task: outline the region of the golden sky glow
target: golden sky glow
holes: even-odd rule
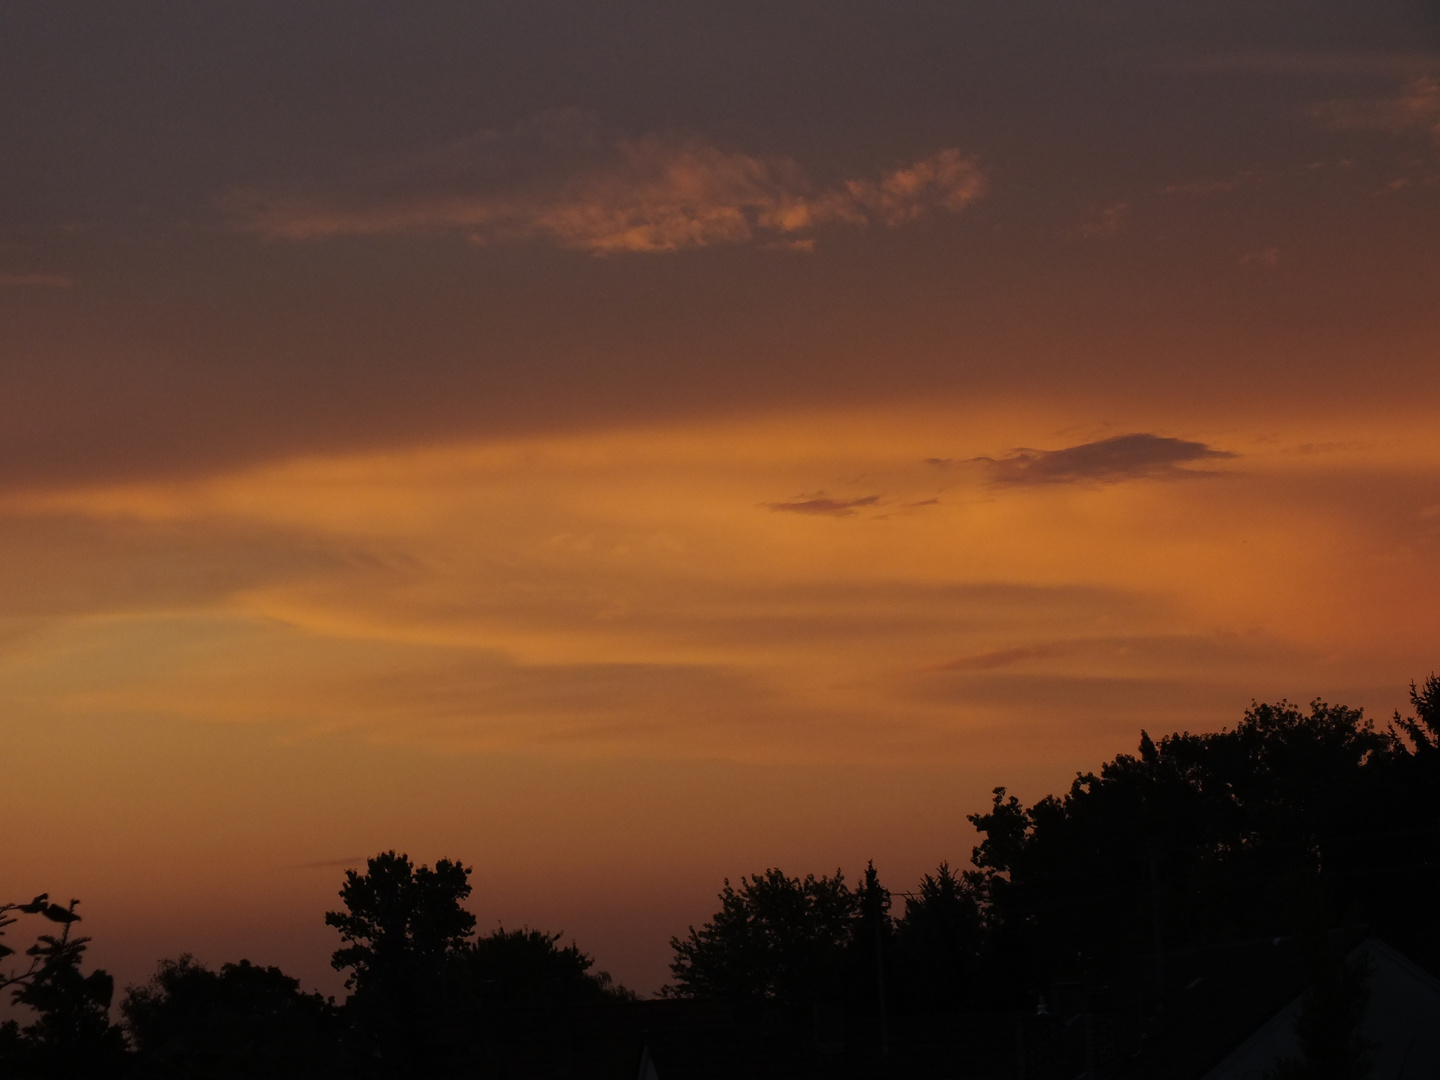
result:
[[[76,23],[22,2],[0,14],[0,69],[11,74],[0,129],[0,666],[6,886],[82,897],[99,961],[134,981],[166,954],[276,962],[333,991],[323,913],[346,866],[388,847],[475,863],[479,922],[564,928],[621,980],[648,991],[664,980],[668,937],[708,914],[721,879],[778,864],[795,873],[876,864],[895,889],[972,845],[965,819],[1001,783],[1033,799],[1155,732],[1232,724],[1252,698],[1344,701],[1383,718],[1440,657],[1440,24],[1411,2],[1160,6],[1096,0],[1021,13],[1012,5],[853,2],[707,5],[437,4],[425,15],[306,3],[130,15],[96,1]]]
[[[431,790],[435,774],[541,771],[549,782],[506,785],[521,835],[568,864],[598,846],[608,861],[632,858],[633,821],[596,836],[618,783],[653,814],[789,832],[785,798],[747,809],[704,783],[673,790],[673,780],[730,766],[793,777],[805,802],[817,780],[872,769],[931,788],[936,771],[956,776],[948,798],[977,807],[993,782],[1035,792],[1131,743],[1138,728],[1212,727],[1233,720],[1251,697],[1324,694],[1384,707],[1395,703],[1437,634],[1434,576],[1440,532],[1440,435],[1425,423],[1349,425],[1345,443],[1322,443],[1331,421],[1277,425],[1241,415],[1215,433],[1164,425],[1234,454],[1163,471],[1042,483],[999,483],[990,460],[1010,446],[1086,445],[1112,429],[1067,423],[1062,411],[970,402],[865,412],[816,410],[717,423],[304,459],[196,479],[26,492],[7,499],[4,561],[11,616],[0,676],[7,713],[22,717],[39,754],[43,728],[107,733],[100,751],[66,745],[69,844],[142,865],[201,903],[231,877],[238,845],[265,875],[298,876],[319,905],[334,867],[307,868],[393,842],[429,851],[449,829],[488,850],[505,842],[468,817],[494,793]],[[346,852],[300,823],[355,811],[354,758],[384,760],[388,776]],[[929,792],[911,795],[933,858],[965,856],[960,816]],[[509,919],[539,918],[554,870],[513,849],[482,877],[528,874]],[[117,733],[154,743],[143,794],[111,779]],[[754,851],[691,851],[680,861],[694,877],[739,872],[770,845]],[[6,792],[37,811],[53,808],[55,773],[31,766]],[[215,813],[194,813],[194,799],[261,811],[217,848]],[[816,848],[852,862],[863,855],[840,822],[822,824]],[[915,873],[920,844],[869,838]],[[224,767],[235,739],[265,766]],[[692,911],[696,897],[663,894],[662,911]],[[596,933],[625,938],[619,910]],[[654,942],[634,970],[655,978]],[[198,797],[188,772],[217,770]],[[316,766],[315,757],[352,759],[349,768]],[[565,926],[597,915],[561,909]]]

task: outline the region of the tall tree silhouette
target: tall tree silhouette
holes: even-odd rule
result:
[[[975,889],[943,861],[934,874],[925,874],[915,892],[906,897],[903,917],[896,923],[896,944],[893,964],[894,1006],[898,1011],[921,1012],[949,1012],[976,1001],[981,989],[977,984],[977,970],[982,943],[981,913]]]
[[[326,923],[337,929],[346,944],[332,955],[332,967],[351,970],[345,985],[354,991],[346,1007],[366,1059],[388,1072],[423,1071],[438,1031],[444,1028],[452,1002],[449,981],[452,962],[474,931],[475,917],[461,905],[471,892],[468,867],[445,858],[437,861],[434,868],[413,866],[407,855],[389,851],[368,860],[366,873],[348,869],[340,895],[346,910],[327,912]]]
[[[855,893],[856,922],[852,934],[849,964],[846,972],[847,996],[851,1008],[870,1015],[883,1015],[893,1007],[889,986],[893,980],[895,923],[891,915],[892,895],[882,884],[872,860],[867,865],[863,878]]]
[[[1389,728],[1390,752],[1377,758],[1376,825],[1355,838],[1347,855],[1353,870],[1350,882],[1360,904],[1378,931],[1405,945],[1413,955],[1440,970],[1440,921],[1425,916],[1440,895],[1440,781],[1440,679],[1433,674],[1420,686],[1411,683],[1410,697],[1414,715],[1404,718],[1397,711]]]

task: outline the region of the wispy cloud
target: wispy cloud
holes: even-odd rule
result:
[[[1275,269],[1280,263],[1281,253],[1279,247],[1269,246],[1264,248],[1242,254],[1237,261],[1241,266],[1250,265],[1269,270]]]
[[[1364,98],[1338,99],[1318,104],[1311,109],[1312,117],[1327,125],[1344,129],[1389,131],[1397,133],[1424,132],[1440,143],[1440,78],[1429,74],[1408,82],[1400,92]]]
[[[828,516],[852,516],[857,509],[872,506],[878,503],[880,497],[875,495],[849,500],[838,500],[826,497],[821,493],[814,497],[788,502],[769,503],[763,504],[768,508],[775,511]]]
[[[0,277],[0,288],[67,288],[73,285],[73,279],[64,275],[52,273],[32,273],[18,274],[2,273]]]
[[[1064,641],[1003,649],[987,649],[936,665],[927,670],[936,671],[981,671],[1003,669],[1028,661],[1068,656],[1075,652],[1075,646]]]
[[[1206,444],[1146,433],[1134,433],[1057,450],[1020,449],[1006,458],[995,459],[986,457],[973,459],[989,468],[993,485],[1024,486],[1084,482],[1110,483],[1132,479],[1168,479],[1210,475],[1206,472],[1182,467],[1199,461],[1234,458],[1234,453],[1210,448]]]
[[[985,176],[974,159],[948,148],[872,178],[847,179],[828,186],[813,183],[794,160],[724,150],[702,140],[652,135],[639,138],[607,138],[580,113],[551,116],[507,135],[483,134],[398,165],[328,184],[231,190],[220,203],[237,227],[276,240],[310,240],[330,237],[419,233],[462,234],[475,244],[534,239],[599,255],[621,252],[657,253],[749,241],[806,251],[816,231],[829,226],[903,225],[933,213],[959,213],[985,193]]]
[[[1115,237],[1122,231],[1129,216],[1131,206],[1124,202],[1117,202],[1106,206],[1093,208],[1076,226],[1072,235],[1077,238],[1107,240]]]

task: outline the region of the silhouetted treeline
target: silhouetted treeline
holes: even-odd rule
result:
[[[632,997],[603,973],[591,974],[592,960],[575,946],[560,947],[561,935],[529,930],[499,931],[473,940],[475,917],[461,906],[471,891],[468,868],[444,858],[431,868],[413,867],[407,857],[390,852],[369,860],[367,872],[348,871],[340,895],[346,910],[327,913],[326,922],[337,929],[346,945],[333,954],[332,965],[350,972],[346,985],[352,992],[344,1007],[346,1068],[354,1073],[380,1075],[438,1075],[472,1066],[503,1033],[504,1013],[519,1006],[557,1008]]]
[[[349,997],[343,1004],[300,989],[300,983],[277,969],[243,961],[212,971],[189,956],[163,961],[149,983],[128,989],[119,1005],[121,1024],[109,1017],[114,982],[102,971],[81,974],[86,938],[70,938],[70,923],[80,921],[71,902],[62,936],[42,935],[27,955],[27,964],[3,977],[17,1002],[33,1009],[33,1022],[0,1025],[0,1076],[7,1080],[74,1080],[121,1077],[149,1080],[433,1076],[474,1075],[475,1065],[505,1033],[507,1015],[518,1009],[552,1010],[634,1000],[574,944],[561,945],[561,935],[524,928],[474,936],[475,917],[461,906],[470,893],[469,868],[443,858],[431,869],[392,851],[368,860],[366,872],[348,871],[340,895],[344,907],[325,916],[343,940],[331,963],[348,974]],[[47,915],[40,898],[30,905],[7,905],[0,912],[0,934],[32,909]]]
[[[1143,733],[1137,755],[1120,755],[1095,774],[1079,775],[1065,796],[1050,796],[1027,809],[998,788],[991,809],[970,818],[984,838],[972,855],[976,870],[966,877],[986,918],[982,963],[991,984],[1013,994],[1032,991],[1065,974],[1113,974],[1138,955],[1164,953],[1256,938],[1311,934],[1330,927],[1365,924],[1429,963],[1440,959],[1433,911],[1440,871],[1440,681],[1411,692],[1417,715],[1380,732],[1356,710],[1316,702],[1307,712],[1285,703],[1253,706],[1234,729],[1212,734],[1167,736],[1157,744]]]
[[[906,897],[898,915],[872,867],[860,887],[850,890],[842,876],[797,879],[775,868],[724,887],[713,920],[675,940],[672,994],[804,1008],[822,999],[879,1006],[878,984],[894,1013],[1031,1006],[1058,980],[1135,978],[1139,960],[1163,969],[1165,954],[1273,937],[1311,936],[1343,926],[1367,926],[1424,962],[1440,968],[1440,928],[1433,914],[1440,894],[1440,679],[1411,690],[1415,714],[1379,730],[1357,710],[1315,702],[1305,711],[1287,703],[1253,706],[1234,729],[1208,734],[1172,734],[1156,743],[1143,731],[1137,754],[1121,754],[1094,773],[1079,774],[1068,792],[1025,806],[998,787],[990,808],[969,818],[982,839],[972,852],[973,868],[959,874],[943,864]]]
[[[247,961],[223,965],[218,973],[207,968],[188,956],[162,962],[149,984],[129,989],[120,1007],[136,1058],[136,1074],[157,1077],[322,1077],[334,1071],[344,1034],[341,1012],[320,994],[301,992],[299,982],[274,967],[258,967]]]
[[[112,1018],[113,983],[105,972],[82,970],[87,939],[71,933],[79,914],[47,898],[0,907],[0,936],[21,918],[50,926],[23,955],[0,942],[0,962],[16,964],[0,980],[32,1019],[0,1025],[0,1074],[8,1080],[126,1076],[141,1078],[528,1076],[559,1068],[555,1032],[569,1030],[568,1068],[585,1056],[577,1032],[647,1031],[661,1017],[707,1019],[754,1038],[757,1055],[794,1044],[793,1032],[819,1047],[864,1030],[880,1065],[895,1039],[919,1038],[922,1017],[1006,1016],[1031,1077],[1110,1060],[1113,1076],[1132,1066],[1164,1038],[1189,1039],[1164,1008],[1176,985],[1238,964],[1257,943],[1294,942],[1292,970],[1310,972],[1301,1039],[1307,1055],[1349,1061],[1335,1076],[1363,1076],[1368,1052],[1354,1027],[1364,1007],[1364,972],[1344,957],[1358,933],[1374,932],[1433,970],[1440,968],[1440,682],[1434,676],[1411,692],[1414,714],[1378,729],[1357,710],[1336,706],[1254,705],[1232,730],[1151,738],[1029,807],[998,787],[990,807],[969,817],[980,839],[964,871],[942,863],[907,892],[891,894],[872,863],[853,887],[842,874],[798,878],[775,868],[724,885],[714,917],[673,940],[673,982],[662,995],[724,1009],[723,1013],[647,1012],[648,1020],[622,1019],[631,996],[560,935],[525,929],[476,936],[468,868],[450,859],[420,867],[392,850],[345,874],[340,908],[324,916],[342,939],[331,963],[348,976],[344,1003],[302,992],[297,979],[244,961],[212,971],[187,956],[162,962],[150,983],[126,990]],[[1061,1011],[1084,1020],[1083,1032],[1045,1026]],[[734,1052],[739,1035],[716,1040],[710,1056]],[[1276,1075],[1310,1076],[1302,1055]]]

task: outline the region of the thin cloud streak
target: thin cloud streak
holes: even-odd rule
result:
[[[1133,479],[1175,479],[1212,475],[1208,472],[1181,467],[1198,461],[1230,459],[1238,456],[1231,452],[1211,449],[1206,444],[1146,433],[1134,433],[1053,451],[1022,449],[1003,459],[983,457],[973,460],[988,467],[992,484],[1002,486],[1030,486],[1070,483],[1111,483]]]
[[[857,509],[875,505],[879,500],[879,496],[870,496],[849,500],[837,500],[822,496],[797,501],[763,504],[772,511],[828,516],[853,516]]]
[[[604,141],[574,116],[561,116],[506,136],[482,135],[361,181],[322,188],[280,187],[231,190],[219,202],[237,228],[273,240],[302,241],[338,237],[413,234],[460,234],[476,245],[536,239],[592,254],[661,253],[753,241],[798,250],[808,249],[817,230],[834,226],[903,226],[935,213],[958,214],[985,194],[987,180],[974,158],[946,148],[873,179],[848,179],[829,187],[813,184],[795,161],[725,151],[701,140],[655,136]]]
[[[1061,642],[1001,649],[988,649],[928,668],[929,671],[986,671],[1006,668],[1031,660],[1048,659],[1068,656],[1074,653],[1075,645]]]

